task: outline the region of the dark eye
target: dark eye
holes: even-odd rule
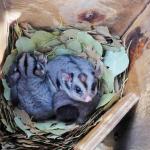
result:
[[[95,91],[97,84],[97,82],[94,82],[92,85],[91,90],[94,91]]]
[[[76,93],[81,93],[81,88],[77,86],[75,86],[75,89]]]

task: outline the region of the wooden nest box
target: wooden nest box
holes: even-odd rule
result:
[[[143,86],[149,83],[148,76],[141,76],[141,74],[145,74],[149,70],[148,63],[150,61],[147,56],[150,56],[150,52],[146,50],[150,48],[149,42],[150,30],[149,26],[150,22],[150,9],[148,4],[149,0],[139,0],[135,1],[123,0],[124,1],[115,0],[109,1],[111,0],[97,0],[89,1],[83,0],[79,1],[73,0],[56,0],[47,1],[33,0],[34,1],[26,0],[27,1],[19,0],[11,0],[7,1],[3,0],[0,0],[0,62],[2,67],[3,63],[2,62],[7,45],[8,41],[8,29],[11,23],[13,23],[16,19],[19,22],[27,22],[34,26],[39,27],[52,27],[50,28],[60,27],[62,24],[67,26],[68,25],[74,26],[75,25],[79,27],[90,26],[104,25],[108,26],[111,31],[114,35],[119,35],[127,46],[131,45],[129,51],[130,55],[130,61],[129,74],[127,82],[125,88],[125,96],[121,99],[108,111],[102,116],[100,123],[95,126],[87,135],[76,144],[74,148],[77,150],[94,150],[98,144],[102,142],[105,138],[116,126],[121,120],[132,108],[138,101],[142,92],[147,87]],[[143,62],[143,66],[139,65]]]

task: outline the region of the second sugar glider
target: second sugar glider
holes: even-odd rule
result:
[[[53,116],[52,103],[52,96],[51,89],[45,68],[46,62],[44,62],[44,59],[31,53],[22,53],[16,60],[12,65],[9,70],[9,72],[6,78],[8,84],[11,89],[11,96],[12,102],[16,104],[20,108],[24,110],[34,119],[38,121],[46,120],[52,116]]]
[[[82,124],[88,119],[89,115],[93,113],[95,110],[99,102],[100,96],[97,94],[93,99],[93,100],[87,103],[86,102],[82,102],[76,101],[72,99],[62,90],[60,90],[54,95],[53,100],[54,98],[53,105],[55,114],[57,119],[64,122],[76,122],[78,124]]]
[[[98,70],[95,70],[94,66],[87,60],[83,58],[78,56],[68,55],[62,55],[60,56],[56,56],[55,58],[48,62],[47,67],[49,77],[52,82],[53,80],[53,84],[55,88],[56,86],[56,90],[55,92],[59,90],[64,90],[69,97],[74,100],[82,102],[90,102],[94,98],[97,93],[97,84],[98,80],[97,75],[98,75],[102,72],[101,71],[100,69],[99,72],[95,72]]]

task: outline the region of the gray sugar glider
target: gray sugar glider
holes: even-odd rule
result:
[[[35,55],[31,53],[22,53],[16,60],[16,61],[10,68],[8,74],[6,78],[8,84],[11,89],[11,97],[13,104],[18,105],[18,107],[24,110],[35,120],[42,121],[42,120],[46,120],[53,116],[52,101],[52,94],[51,89],[48,78],[46,73],[45,66],[47,62],[43,62],[46,61],[42,58],[42,54],[40,57]]]
[[[93,113],[97,106],[99,102],[100,96],[98,95],[95,96],[92,101],[88,102],[82,102],[76,101],[70,98],[65,92],[61,90],[62,91],[57,92],[54,96],[54,98],[53,105],[56,116],[57,119],[61,121],[68,122],[76,122],[78,124],[82,124],[88,119],[89,115]]]
[[[10,88],[11,88],[11,96],[13,104],[17,105],[22,109],[23,109],[34,119],[38,121],[46,120],[50,118],[55,114],[57,119],[64,121],[71,120],[76,122],[80,124],[84,122],[89,114],[93,112],[96,107],[98,103],[97,96],[97,84],[98,80],[97,75],[101,74],[101,69],[97,72],[92,64],[87,60],[78,56],[66,55],[58,56],[47,62],[47,58],[42,54],[36,55],[32,53],[22,53],[17,59],[15,63],[10,67],[9,72],[6,78]]]
[[[97,92],[97,84],[98,80],[97,75],[101,74],[101,70],[99,68],[99,72],[97,73],[93,65],[87,60],[83,58],[78,56],[68,55],[62,55],[56,57],[47,63],[47,68],[49,77],[51,81],[52,81],[55,88],[55,91],[62,90],[64,90],[69,97],[77,101],[84,102],[90,102],[96,96]]]

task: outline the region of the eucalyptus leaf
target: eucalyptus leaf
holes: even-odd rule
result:
[[[10,100],[11,99],[10,94],[10,89],[7,84],[6,79],[2,79],[2,83],[4,87],[4,96],[6,100]]]
[[[31,133],[29,129],[28,131],[29,128],[23,124],[21,120],[17,117],[15,117],[14,120],[17,126],[24,132],[25,132],[25,133],[29,139],[33,134],[32,131]]]
[[[122,48],[121,51],[107,51],[104,58],[104,64],[112,71],[113,77],[115,77],[120,74],[127,69],[127,68],[129,64],[129,59],[127,53],[126,53],[124,48]]]
[[[120,51],[120,47],[116,47],[111,45],[112,44],[102,44],[103,49],[107,51]]]
[[[66,46],[67,48],[81,53],[82,51],[81,43],[77,40],[72,39],[74,40],[71,39],[66,42]]]
[[[113,41],[112,46],[120,48],[124,47],[123,46],[121,43],[121,40],[119,39],[113,38]]]
[[[119,100],[121,93],[121,91],[117,93],[112,97],[111,101],[104,106],[103,110],[108,110],[115,102]]]
[[[25,52],[33,51],[36,47],[35,46],[34,42],[30,39],[26,37],[20,37],[16,42],[16,47],[18,51],[18,53]]]
[[[72,39],[76,39],[78,32],[80,32],[80,30],[74,29],[69,29],[65,31],[64,31],[60,37],[61,41],[65,43],[67,42],[65,41]]]
[[[54,39],[50,41],[44,45],[42,46],[45,47],[53,47],[58,45],[62,43],[58,40],[56,39]]]
[[[114,97],[116,93],[110,93],[102,95],[102,98],[101,96],[100,101],[97,107],[97,108],[105,106],[106,104],[110,102],[113,97]]]
[[[123,47],[124,49],[123,45],[122,45],[120,40],[113,37],[111,38],[112,42],[113,43],[108,44],[104,43],[103,45],[102,43],[102,47],[105,49],[103,50],[116,51],[120,51]]]
[[[20,109],[16,107],[14,110],[15,117],[16,116],[20,118],[21,118],[22,123],[29,126],[32,126],[33,122],[32,122],[30,117],[29,116],[25,111]]]
[[[18,24],[17,23],[14,27],[14,29],[18,37],[20,37],[22,35],[22,31]]]
[[[98,55],[101,56],[102,56],[103,50],[102,46],[101,45],[98,41],[96,41],[93,43],[93,47]]]
[[[10,67],[15,60],[17,55],[17,51],[13,51],[10,55],[8,55],[2,68],[2,71],[4,75],[7,75],[8,72]]]
[[[108,27],[104,26],[97,26],[96,28],[96,32],[100,34],[101,35],[105,36],[106,37],[112,37],[109,31]]]
[[[109,89],[104,91],[107,93],[106,91],[111,92],[115,91],[114,90],[114,77],[111,70],[110,70],[105,67],[103,67],[103,74],[102,79],[103,79],[107,89]]]
[[[36,48],[44,47],[44,45],[45,45],[51,41],[55,39],[56,39],[57,36],[54,35],[48,32],[44,31],[37,31],[32,35],[31,39],[33,42],[34,44],[35,42]]]
[[[93,45],[93,44],[95,41],[95,39],[90,35],[86,32],[83,32],[81,31],[77,33],[77,40],[80,41],[80,42],[85,44],[86,45]]]
[[[78,32],[77,37],[78,41],[84,45],[86,51],[86,47],[90,47],[89,46],[93,49],[90,50],[96,51],[97,55],[102,56],[103,50],[101,44],[92,37],[92,36],[85,32]]]
[[[59,55],[70,54],[74,54],[77,53],[69,49],[58,47],[54,50],[55,55]]]
[[[56,130],[51,130],[51,133],[57,136],[60,136],[65,133],[71,130],[64,130],[58,129]]]
[[[61,37],[61,40],[66,43],[67,43],[67,47],[68,49],[72,49],[77,51],[78,49],[79,53],[80,51],[81,53],[84,48],[85,52],[87,47],[91,47],[91,51],[92,50],[96,51],[97,55],[102,56],[103,50],[101,44],[97,41],[89,34],[86,32],[78,30],[73,29],[69,29],[69,30],[64,31]]]
[[[40,123],[35,123],[34,126],[38,129],[42,131],[47,133],[51,133],[55,135],[60,135],[64,133],[74,129],[76,126],[75,124],[69,125],[64,124],[66,123],[56,121],[54,120],[50,120],[52,121],[48,121]]]

